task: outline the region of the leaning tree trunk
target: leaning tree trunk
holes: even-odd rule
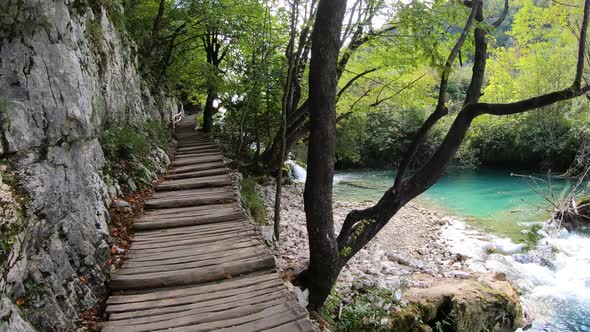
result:
[[[335,141],[337,70],[337,62],[340,44],[340,35],[347,0],[320,0],[312,35],[312,46],[309,78],[310,128],[308,156],[308,171],[304,194],[304,200],[310,251],[310,261],[308,269],[302,276],[302,280],[309,290],[309,304],[311,310],[317,310],[325,301],[340,271],[338,259],[339,255],[334,230],[332,204],[332,188],[334,171]]]

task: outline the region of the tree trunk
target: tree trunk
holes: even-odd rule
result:
[[[308,171],[304,194],[304,200],[310,251],[310,261],[308,269],[302,276],[302,280],[309,290],[310,310],[316,310],[322,306],[330,292],[340,270],[338,259],[339,255],[334,230],[332,204],[332,190],[334,170],[335,146],[336,137],[335,133],[336,113],[337,63],[340,44],[340,35],[347,0],[320,0],[317,15],[313,30],[309,80],[310,126],[308,157]]]
[[[204,109],[203,124],[203,131],[207,133],[211,132],[213,125],[213,117],[217,110],[213,104],[217,96],[215,89],[210,87],[208,89],[208,93]]]

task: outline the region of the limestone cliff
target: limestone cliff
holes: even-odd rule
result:
[[[138,123],[151,119],[168,120],[177,107],[173,100],[153,97],[139,73],[135,47],[126,36],[122,24],[123,8],[114,0],[0,0],[0,155],[2,182],[0,189],[0,252],[1,266],[0,331],[19,331],[34,330],[65,331],[73,329],[81,311],[94,304],[105,291],[106,272],[102,270],[110,252],[107,205],[110,201],[102,170],[105,160],[97,137],[106,125],[123,122]]]

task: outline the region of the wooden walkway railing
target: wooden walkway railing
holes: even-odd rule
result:
[[[121,269],[112,274],[111,284],[113,293],[108,299],[106,310],[109,320],[100,326],[105,331],[315,331],[305,309],[299,305],[295,297],[283,284],[275,269],[274,258],[258,238],[253,227],[246,219],[233,188],[220,150],[209,138],[194,131],[195,116],[187,116],[180,121],[176,129],[178,144],[175,158],[164,181],[156,187],[155,193],[145,204],[145,215],[133,225],[135,231],[134,239]]]

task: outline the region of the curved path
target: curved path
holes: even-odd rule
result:
[[[145,212],[142,218],[134,224],[135,235],[122,268],[112,275],[112,295],[108,298],[106,310],[109,320],[101,325],[103,331],[286,331],[315,331],[305,309],[299,305],[295,297],[283,284],[275,269],[274,257],[258,238],[253,227],[246,219],[223,161],[223,156],[211,139],[194,131],[195,115],[182,120],[176,130],[177,146],[175,158],[164,181],[155,188],[155,193],[145,204]]]

